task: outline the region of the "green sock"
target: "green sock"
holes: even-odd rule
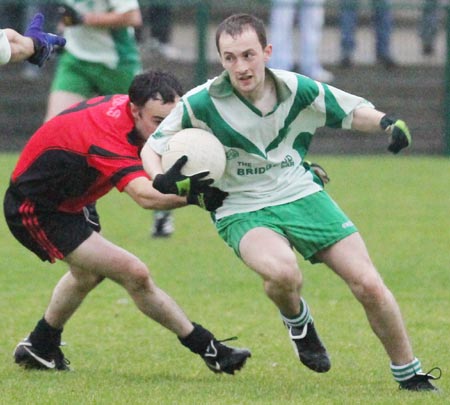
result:
[[[401,382],[409,379],[413,377],[417,374],[422,372],[421,365],[420,361],[415,357],[414,360],[407,364],[398,366],[391,363],[390,367],[394,378],[397,382]]]
[[[309,307],[305,300],[301,297],[300,306],[300,313],[297,315],[293,317],[288,317],[284,315],[280,312],[281,317],[284,323],[289,326],[297,328],[301,328],[303,326],[307,323],[313,320],[312,316],[311,315]]]

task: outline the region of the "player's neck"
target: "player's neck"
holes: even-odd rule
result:
[[[261,111],[262,115],[265,115],[271,112],[275,108],[277,101],[277,96],[276,91],[275,84],[270,76],[266,75],[264,82],[260,89],[256,92],[253,93],[251,99],[249,100],[257,109]]]

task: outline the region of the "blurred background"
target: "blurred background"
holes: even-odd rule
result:
[[[315,26],[320,39],[314,50],[321,65],[317,78],[343,90],[365,97],[382,111],[396,114],[407,122],[413,134],[413,146],[406,153],[413,154],[450,155],[449,114],[448,106],[450,81],[447,45],[449,28],[448,17],[448,1],[412,0],[360,0],[271,0],[226,0],[220,1],[182,0],[139,0],[144,25],[136,31],[136,37],[144,69],[160,69],[172,71],[181,81],[185,91],[221,72],[215,47],[215,28],[220,21],[232,13],[247,12],[259,16],[266,24],[269,42],[273,43],[280,27],[285,28],[287,19],[291,18],[290,45],[279,46],[293,65],[289,68],[303,73],[301,56],[307,47],[305,43],[308,33],[301,29],[299,21],[311,21],[305,11],[314,9],[323,11],[323,25],[319,19]],[[27,63],[6,65],[0,68],[0,151],[19,151],[30,136],[43,123],[49,90],[58,56],[54,56],[41,70]],[[311,153],[350,154],[386,153],[387,140],[382,136],[370,136],[344,131],[322,128],[316,135],[311,148]],[[0,0],[0,28],[12,27],[23,33],[27,22],[37,9],[46,15],[46,30],[56,33],[58,21],[56,2],[50,1],[19,1]]]

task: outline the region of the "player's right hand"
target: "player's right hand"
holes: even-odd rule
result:
[[[70,6],[65,4],[60,4],[57,8],[58,15],[65,26],[71,26],[83,24],[84,21],[83,16]]]
[[[194,204],[206,210],[211,212],[215,211],[222,206],[225,199],[229,194],[223,191],[216,187],[206,186],[200,190],[192,191],[188,194],[187,199],[188,204]]]
[[[202,179],[209,174],[209,171],[205,171],[189,176],[183,175],[181,172],[182,167],[184,166],[188,159],[186,155],[180,157],[166,173],[156,175],[153,181],[153,187],[160,192],[164,194],[175,194],[181,196],[186,196],[193,193],[199,193],[206,187],[213,183],[214,179]]]

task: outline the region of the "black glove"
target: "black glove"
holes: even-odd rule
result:
[[[384,115],[380,121],[380,126],[383,130],[389,134],[390,138],[390,143],[388,147],[388,150],[393,153],[396,154],[402,149],[410,146],[411,142],[411,137],[410,132],[406,124],[403,120],[396,119],[394,116]]]
[[[188,194],[187,199],[188,204],[194,204],[206,210],[211,212],[215,211],[222,206],[224,200],[229,194],[223,191],[218,188],[209,186],[205,186],[200,190],[192,191]]]
[[[70,6],[65,4],[60,4],[57,8],[58,15],[59,17],[62,21],[65,26],[70,26],[83,24],[84,21],[83,16]]]
[[[153,187],[160,192],[164,194],[175,194],[181,196],[186,196],[192,193],[198,193],[215,181],[213,179],[201,180],[210,173],[207,171],[201,172],[191,176],[182,175],[181,170],[187,161],[188,157],[184,155],[176,161],[170,169],[164,174],[158,174],[153,181]]]
[[[40,67],[48,60],[53,52],[66,44],[66,40],[63,37],[49,33],[43,32],[44,18],[42,13],[37,13],[30,22],[23,36],[29,37],[33,40],[35,53],[27,60],[31,63],[39,66]]]
[[[321,166],[319,164],[308,161],[303,161],[303,165],[306,170],[311,170],[318,178],[322,184],[322,186],[325,186],[330,180],[328,174],[325,169]]]

